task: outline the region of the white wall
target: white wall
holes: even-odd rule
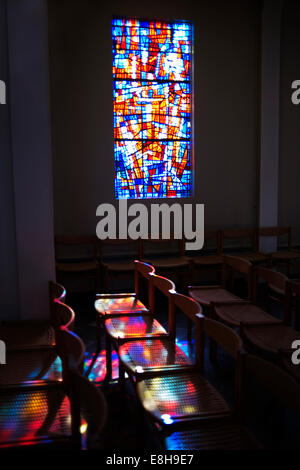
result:
[[[47,7],[46,0],[8,0],[6,12],[2,0],[0,21],[7,21],[7,29],[3,23],[0,29],[5,38],[1,42],[1,62],[8,66],[6,72],[7,84],[9,92],[7,105],[1,108],[3,125],[0,142],[1,150],[1,205],[3,220],[1,235],[1,269],[1,309],[0,320],[29,319],[44,319],[49,317],[49,306],[48,281],[55,277],[54,260],[51,139],[50,130]],[[2,55],[7,41],[8,62]]]
[[[255,226],[256,163],[258,146],[257,94],[258,90],[258,29],[260,17],[259,1],[247,0],[209,1],[196,2],[188,0],[171,2],[155,0],[148,2],[133,1],[123,2],[115,0],[106,4],[89,0],[81,1],[51,0],[49,4],[49,29],[54,180],[55,218],[55,232],[65,234],[94,233],[97,220],[95,214],[97,206],[104,202],[114,202],[114,165],[113,150],[111,20],[113,14],[143,17],[178,18],[195,21],[194,103],[195,107],[195,196],[192,201],[205,204],[205,227]]]

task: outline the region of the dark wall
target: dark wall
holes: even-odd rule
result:
[[[150,2],[123,2],[114,0],[110,2],[51,0],[49,4],[49,28],[54,179],[55,214],[55,233],[79,233],[94,232],[97,220],[95,214],[97,206],[104,202],[114,202],[113,180],[114,172],[113,145],[111,45],[110,21],[113,14],[143,17],[175,18],[193,20],[195,27],[194,84],[194,103],[195,197],[184,202],[205,203],[205,227],[242,226],[255,225],[256,170],[258,127],[257,117],[258,75],[257,65],[260,10],[258,1],[249,0],[205,1],[172,1],[154,0]]]
[[[10,94],[8,64],[7,37],[6,8],[6,0],[0,0],[0,79],[6,83],[6,104],[0,104],[0,209],[1,219],[0,242],[0,260],[1,306],[0,319],[16,318],[18,310],[18,295],[16,249],[16,238],[14,212],[13,167],[12,169],[10,126],[10,117],[9,106]]]
[[[291,99],[292,90],[291,85],[294,80],[300,80],[300,30],[299,26],[300,10],[300,5],[298,1],[286,0],[284,5],[282,25],[281,68],[281,117],[280,155],[279,190],[279,223],[283,225],[291,225],[293,229],[292,237],[294,242],[300,244],[300,195],[299,191],[300,181],[300,105],[296,106],[292,104]]]

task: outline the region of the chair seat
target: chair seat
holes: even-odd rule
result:
[[[166,331],[159,322],[150,315],[139,315],[137,316],[125,316],[114,318],[107,319],[105,322],[105,327],[107,332],[111,337],[115,339],[122,338],[127,338],[139,336],[142,337],[146,335],[157,335],[167,335]]]
[[[161,257],[145,260],[144,259],[145,262],[150,264],[156,268],[172,268],[187,267],[189,264],[189,258],[184,256],[173,257],[169,256],[171,257]]]
[[[128,297],[113,297],[109,298],[109,297],[97,299],[95,302],[95,307],[96,311],[102,315],[120,314],[120,312],[128,313],[129,312],[137,312],[148,311],[144,304],[134,296],[129,295]]]
[[[217,287],[215,288],[207,288],[197,288],[189,289],[189,295],[195,300],[199,303],[204,306],[209,306],[213,302],[228,302],[235,301],[240,302],[241,300],[240,298],[232,294],[225,289]]]
[[[300,252],[292,251],[278,251],[271,254],[271,257],[275,259],[281,260],[296,259],[300,259]]]
[[[14,391],[5,390],[1,390],[0,399],[0,446],[11,445],[18,441],[18,445],[37,440],[39,444],[41,439],[49,439],[66,437],[70,438],[71,429],[70,403],[62,389],[54,388],[50,390],[26,390],[22,389]]]
[[[35,350],[8,351],[6,357],[6,365],[0,368],[0,385],[13,384],[19,384],[27,381],[40,380],[62,381],[62,372],[61,374],[62,367],[60,358],[58,357],[54,348],[46,350]]]
[[[166,450],[184,450],[188,451],[203,450],[218,450],[222,451],[243,450],[257,449],[260,447],[249,434],[246,429],[238,424],[228,422],[228,420],[216,420],[216,421],[204,423],[199,428],[175,432],[165,440],[166,446]]]
[[[82,262],[71,262],[67,263],[57,262],[56,265],[56,270],[58,271],[71,272],[79,272],[90,271],[95,270],[99,268],[99,264],[95,259],[94,261]]]
[[[193,258],[194,263],[196,266],[209,265],[217,265],[222,264],[222,256],[216,255],[209,255],[205,256],[201,256]]]
[[[147,368],[152,367],[160,367],[174,365],[188,365],[193,363],[189,358],[173,341],[168,338],[165,339],[150,339],[125,343],[119,348],[119,356],[124,365],[130,369],[134,373],[137,367]]]
[[[0,327],[0,339],[5,342],[7,350],[16,349],[20,350],[34,348],[42,346],[49,346],[55,344],[55,338],[54,329],[49,324],[49,322],[21,321],[3,322]]]
[[[240,253],[235,256],[239,256],[237,257],[245,259],[251,262],[262,262],[266,260],[267,260],[268,256],[262,253],[258,252],[251,252],[247,253]]]
[[[132,261],[125,261],[123,262],[117,261],[115,262],[103,262],[102,265],[108,269],[110,271],[125,271],[123,272],[130,271],[134,271],[134,262]]]
[[[140,399],[145,409],[160,421],[164,421],[164,414],[173,419],[190,419],[196,416],[200,417],[227,416],[231,414],[229,406],[215,388],[198,372],[186,372],[154,377],[145,379],[138,383],[138,391]]]
[[[261,350],[269,352],[273,354],[277,354],[279,349],[287,349],[291,348],[292,343],[296,340],[300,340],[300,333],[290,327],[286,326],[282,324],[278,323],[278,324],[262,326],[257,326],[245,325],[243,328],[243,335],[246,341],[248,341],[253,345]]]
[[[273,316],[267,313],[263,310],[255,305],[251,304],[239,304],[241,305],[236,304],[232,305],[215,305],[215,312],[219,318],[229,325],[234,326],[240,326],[240,322],[251,322],[258,323],[258,322],[274,324],[281,323],[281,321],[277,319]]]

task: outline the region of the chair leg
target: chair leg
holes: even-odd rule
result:
[[[111,340],[108,334],[106,333],[105,333],[106,353],[106,374],[105,381],[108,382],[112,379],[112,362],[111,358],[112,352],[112,345]]]
[[[99,325],[97,325],[97,342],[96,349],[94,353],[93,358],[90,365],[84,375],[87,377],[88,377],[92,370],[101,351],[101,329]]]
[[[119,358],[119,375],[118,382],[120,391],[122,395],[122,398],[125,391],[125,371],[123,366]]]
[[[144,410],[138,398],[137,399],[137,415],[136,436],[136,448],[140,450],[143,450],[145,446],[143,445],[145,444],[144,439],[144,418],[145,420]]]
[[[188,343],[189,353],[192,354],[192,322],[188,317],[187,320],[187,339]]]

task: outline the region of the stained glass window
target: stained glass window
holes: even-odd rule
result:
[[[190,23],[177,21],[171,22],[151,21],[119,18],[112,21],[113,59],[114,133],[115,175],[115,198],[144,198],[187,197],[192,196],[191,117],[191,73],[192,27]]]

